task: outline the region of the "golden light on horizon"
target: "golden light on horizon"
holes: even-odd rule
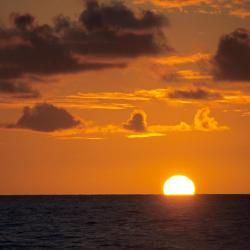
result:
[[[192,180],[185,176],[181,175],[175,175],[177,176],[173,176],[166,180],[163,187],[163,191],[164,195],[194,195],[195,193],[195,186]]]

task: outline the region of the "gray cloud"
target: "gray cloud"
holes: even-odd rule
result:
[[[14,14],[13,12],[12,17],[14,17],[14,22],[17,28],[21,30],[27,30],[28,28],[32,28],[33,24],[35,20],[35,18],[29,14],[19,15],[15,13]]]
[[[217,52],[214,58],[214,74],[215,78],[220,80],[239,81],[250,81],[250,34],[249,30],[244,29],[240,28],[242,29],[238,29],[231,33],[223,36],[220,40]]]
[[[15,124],[7,126],[10,128],[23,128],[28,129],[45,132],[52,132],[58,130],[67,129],[72,128],[78,126],[81,122],[77,120],[69,113],[65,110],[52,105],[47,103],[40,103],[42,104],[37,104],[33,107],[24,107],[22,115]]]
[[[131,115],[127,122],[123,124],[123,127],[126,129],[131,130],[135,132],[145,132],[147,129],[147,119],[146,114],[142,111],[134,111]]]
[[[24,83],[20,83],[8,81],[0,80],[0,93],[5,94],[9,94],[16,97],[23,98],[36,98],[40,96],[38,91],[32,88],[28,85]]]
[[[70,73],[88,70],[96,70],[105,68],[120,67],[124,65],[123,64],[86,62],[82,63],[75,57],[73,55],[73,50],[67,45],[62,37],[55,33],[54,28],[48,25],[35,25],[32,21],[28,22],[25,18],[29,15],[23,15],[15,14],[14,18],[15,28],[8,30],[0,30],[0,41],[4,36],[6,38],[2,42],[5,46],[0,47],[0,78],[5,79],[10,79],[19,78],[26,74],[48,75],[62,73]],[[11,40],[18,42],[8,45]]]
[[[174,90],[174,91],[169,93],[168,96],[169,98],[178,99],[190,99],[203,100],[207,100],[222,99],[223,98],[221,94],[216,92],[212,92],[208,90],[199,88],[198,89],[180,90]]]
[[[101,5],[95,0],[89,0],[86,4],[86,10],[83,11],[80,17],[80,21],[84,24],[88,31],[109,30],[116,30],[120,29],[133,31],[140,30],[148,30],[153,28],[157,28],[162,26],[168,24],[167,18],[162,15],[156,14],[151,11],[144,11],[141,16],[142,17],[137,17],[133,11],[127,7],[121,2],[118,1],[113,3],[112,5]]]
[[[125,63],[117,62],[117,59],[131,58],[148,55],[153,55],[171,51],[171,49],[167,44],[162,29],[168,22],[167,18],[159,14],[149,11],[142,12],[140,16],[135,15],[134,11],[130,9],[121,2],[114,2],[108,5],[99,3],[94,1],[85,1],[86,5],[78,20],[74,21],[66,17],[62,16],[56,17],[52,25],[46,24],[39,24],[33,16],[29,14],[22,15],[17,13],[11,15],[12,17],[14,26],[10,28],[0,28],[0,79],[19,79],[26,75],[46,75],[64,73],[71,73],[84,71],[118,67],[126,67]],[[91,58],[95,60],[86,59],[86,56]],[[110,60],[115,57],[116,61]]]

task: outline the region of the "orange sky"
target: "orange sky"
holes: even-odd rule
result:
[[[179,174],[187,175],[195,182],[197,193],[250,193],[249,160],[250,143],[248,137],[250,122],[250,16],[250,10],[246,1],[229,1],[225,8],[220,1],[184,1],[160,1],[156,0],[126,1],[122,4],[91,1],[88,6],[86,1],[75,0],[69,1],[55,0],[49,9],[47,4],[26,0],[0,1],[0,147],[1,157],[0,194],[161,194],[164,181],[172,175]],[[52,22],[59,14],[70,17],[59,20],[60,26]]]

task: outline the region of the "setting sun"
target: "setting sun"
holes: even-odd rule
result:
[[[185,176],[181,175],[177,175],[171,177],[165,181],[163,188],[164,195],[194,195],[195,193],[195,186],[192,180]]]

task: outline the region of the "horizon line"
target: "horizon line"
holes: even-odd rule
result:
[[[0,194],[0,197],[13,196],[164,196],[179,197],[183,197],[183,196],[187,197],[191,196],[191,197],[195,196],[208,195],[250,195],[250,193],[197,193],[193,195],[165,195],[160,193],[158,194],[135,194],[129,194],[123,193],[125,194],[113,193],[99,193],[101,194],[96,193],[96,194],[87,193],[85,194]]]

